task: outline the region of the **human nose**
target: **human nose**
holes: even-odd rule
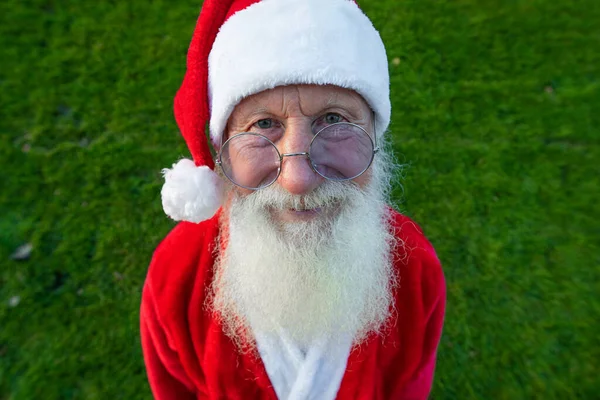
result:
[[[306,128],[298,126],[289,127],[280,142],[283,157],[281,171],[278,181],[282,188],[295,195],[302,195],[307,194],[314,190],[325,180],[313,170],[308,157],[308,152],[312,135],[310,127]]]

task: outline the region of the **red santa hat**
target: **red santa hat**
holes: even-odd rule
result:
[[[295,84],[334,85],[354,90],[361,95],[374,111],[378,137],[388,128],[391,113],[387,56],[381,38],[371,22],[352,0],[205,0],[188,50],[186,75],[174,101],[175,117],[193,158],[180,160],[170,169],[163,169],[165,181],[161,194],[164,211],[173,219],[199,223],[212,217],[222,204],[223,188],[221,179],[214,171],[214,164],[205,129],[208,121],[210,141],[214,144],[219,144],[229,117],[235,106],[245,97],[279,86]]]

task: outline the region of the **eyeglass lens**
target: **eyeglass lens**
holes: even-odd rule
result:
[[[309,156],[312,166],[319,174],[328,179],[335,180],[346,180],[355,178],[364,172],[369,166],[373,157],[373,142],[367,133],[358,126],[346,123],[337,123],[323,129],[313,138],[309,150]],[[264,136],[253,133],[242,133],[231,137],[223,146],[221,150],[221,165],[225,174],[231,181],[240,186],[251,189],[258,189],[269,185],[277,179],[281,167],[280,154],[275,145]]]

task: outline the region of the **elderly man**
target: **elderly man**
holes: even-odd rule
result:
[[[394,165],[383,144],[390,117],[389,80],[385,50],[377,31],[353,1],[345,0],[205,0],[189,50],[186,77],[175,99],[176,119],[195,161],[182,160],[164,172],[163,205],[168,215],[180,222],[155,251],[144,288],[141,310],[142,343],[151,389],[156,399],[425,399],[430,391],[445,307],[445,282],[435,251],[416,224],[387,206],[386,200]],[[217,151],[214,158],[209,149],[209,140]]]

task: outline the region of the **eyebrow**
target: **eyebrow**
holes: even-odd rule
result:
[[[236,116],[232,114],[232,120],[231,122],[235,124],[245,124],[250,120],[252,120],[255,116],[260,114],[269,113],[266,107],[262,106],[261,107],[255,108],[247,112],[243,112],[240,114]]]
[[[361,108],[356,106],[350,107],[338,101],[338,95],[331,95],[318,109],[316,113],[310,114],[313,116],[318,115],[329,109],[338,108],[346,111],[353,120],[360,120],[366,118],[366,115],[362,115]],[[232,122],[236,124],[246,124],[256,116],[258,115],[265,114],[277,115],[277,113],[272,111],[267,107],[261,104],[257,101],[254,101],[256,108],[253,108],[248,111],[245,110],[233,119]],[[353,103],[356,105],[359,101],[352,99],[357,103]]]
[[[333,108],[339,108],[345,110],[350,116],[352,118],[355,120],[359,120],[366,117],[367,116],[361,116],[357,114],[357,110],[360,114],[360,107],[358,108],[354,107],[350,108],[344,105],[339,103],[336,99],[332,97],[326,102],[325,107],[321,108],[320,112]]]

